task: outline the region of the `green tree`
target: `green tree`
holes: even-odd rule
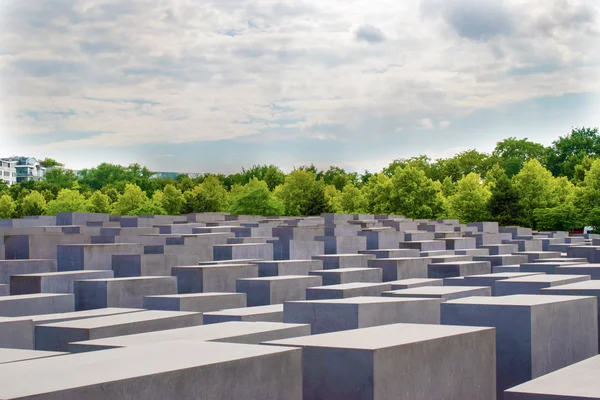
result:
[[[441,192],[441,184],[432,180],[425,175],[425,172],[412,166],[396,168],[392,181],[392,188],[390,198],[390,205],[393,212],[409,218],[420,219],[425,218],[430,219],[434,219],[438,218],[444,214],[444,201]]]
[[[443,179],[442,184],[442,193],[444,197],[448,198],[456,193],[457,189],[456,185],[455,184],[449,176],[447,176]]]
[[[57,167],[61,167],[65,165],[51,158],[46,158],[43,160],[39,161],[39,164],[43,167],[48,168]]]
[[[576,190],[576,196],[574,196],[574,202],[577,208],[581,210],[584,220],[590,218],[587,214],[596,208],[600,208],[600,159],[596,159],[591,164],[590,168],[585,173],[583,181]]]
[[[458,181],[456,193],[448,198],[450,217],[459,219],[461,223],[477,222],[489,220],[490,216],[488,208],[488,204],[491,197],[491,192],[489,188],[482,183],[481,175],[474,173],[470,173]]]
[[[515,175],[523,168],[525,163],[531,160],[538,160],[541,164],[545,164],[548,151],[543,145],[530,141],[526,138],[522,139],[518,139],[514,137],[510,137],[497,143],[496,147],[491,156],[496,158],[501,167],[505,170],[509,178]]]
[[[351,184],[347,184],[343,189],[339,195],[339,208],[337,212],[353,214],[358,213],[365,213],[367,206],[367,202],[363,194],[360,189],[355,186]]]
[[[72,188],[73,183],[77,181],[77,177],[73,171],[61,169],[52,169],[47,171],[45,175],[45,181],[49,184],[53,184],[61,188]]]
[[[255,215],[262,215],[266,216],[279,215],[283,212],[283,205],[272,195],[266,182],[253,178],[245,185],[232,188],[230,211],[232,214]]]
[[[209,176],[200,184],[195,187],[190,191],[184,192],[185,204],[183,209],[185,213],[202,212],[217,212],[226,211],[229,206],[229,194],[220,181],[215,176]]]
[[[285,179],[285,183],[277,188],[274,192],[284,205],[286,215],[294,216],[311,215],[316,215],[326,211],[327,207],[327,200],[325,197],[325,186],[323,180],[317,180],[313,171],[298,169],[289,174]]]
[[[117,215],[139,215],[134,212],[148,201],[146,194],[140,187],[134,184],[127,184],[125,190],[123,194],[119,196],[118,201],[114,205],[114,210]]]
[[[95,191],[88,200],[88,211],[95,213],[110,213],[112,204],[110,197],[108,195],[104,194],[100,191]]]
[[[426,173],[429,178],[443,182],[446,177],[450,178],[452,182],[457,182],[463,177],[471,173],[476,173],[484,177],[492,165],[490,155],[486,153],[482,153],[473,149],[459,153],[452,157],[447,159],[440,159],[431,165],[430,172]]]
[[[88,211],[88,203],[84,196],[77,191],[69,189],[62,189],[59,193],[56,199],[47,203],[46,215],[55,215],[59,212],[83,212]]]
[[[519,195],[519,199],[522,223],[530,227],[534,227],[535,223],[534,210],[541,208],[550,208],[555,207],[557,198],[555,190],[554,179],[551,172],[544,168],[539,161],[534,159],[526,162],[520,172],[513,177],[513,184]]]
[[[548,231],[571,231],[581,226],[581,218],[580,214],[573,204],[562,204],[558,206],[550,208],[542,208],[534,210],[534,215],[536,223],[536,229]]]
[[[21,209],[23,216],[37,216],[44,215],[46,211],[47,205],[46,201],[42,194],[37,191],[32,191],[24,197],[21,202]]]
[[[17,206],[16,202],[9,195],[5,194],[0,197],[0,219],[9,219],[16,215],[15,214]]]
[[[488,208],[493,220],[504,226],[515,225],[519,223],[521,218],[520,209],[520,200],[518,191],[514,187],[511,180],[507,176],[507,175],[503,173],[495,176],[493,185],[490,185],[491,192],[491,196],[488,204]]]
[[[375,214],[390,214],[392,211],[390,200],[393,187],[391,178],[390,178],[383,173],[378,173],[371,176],[366,184],[360,189],[363,193],[366,203],[367,212]]]
[[[168,215],[179,215],[185,202],[184,196],[181,191],[174,186],[169,184],[164,187],[163,193],[163,197],[158,205],[162,207]]]
[[[581,165],[586,156],[594,158],[600,155],[600,135],[597,128],[589,128],[584,127],[572,129],[570,134],[561,137],[552,143],[548,156],[547,166],[555,176],[565,176],[572,180],[574,177],[577,165]]]
[[[167,215],[167,212],[160,205],[153,201],[146,201],[135,209],[130,212],[129,215],[134,215],[138,216],[143,215]]]

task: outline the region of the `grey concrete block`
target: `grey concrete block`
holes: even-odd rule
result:
[[[45,293],[41,294],[34,294],[0,297],[0,316],[9,317],[17,317],[41,314],[46,314],[64,312],[70,312],[74,311],[74,299],[73,294],[64,294]]]
[[[246,307],[246,293],[193,293],[191,294],[163,295],[155,296],[145,296],[143,300],[143,308],[153,310],[187,311],[194,312],[208,312],[234,308]]]
[[[143,254],[144,250],[144,246],[140,244],[128,243],[130,244],[88,244],[66,245],[60,245],[57,249],[57,263],[58,271],[89,270],[112,270],[112,256],[119,254],[125,255],[138,254]]]
[[[514,265],[529,262],[529,257],[526,255],[512,255],[504,254],[502,255],[478,256],[473,256],[473,261],[488,261],[491,263],[492,267],[502,265]]]
[[[286,276],[238,279],[236,283],[236,292],[241,293],[247,293],[247,306],[260,306],[274,304],[280,304],[286,301],[301,300],[306,299],[306,289],[314,286],[318,286],[322,284],[322,278],[319,276],[295,276]]]
[[[379,249],[375,250],[367,250],[358,252],[361,254],[370,254],[375,255],[376,258],[404,258],[408,257],[412,258],[416,257],[420,257],[420,250],[416,249]]]
[[[68,347],[70,352],[77,353],[126,347],[145,345],[170,341],[181,340],[250,344],[258,344],[263,341],[276,340],[310,335],[310,324],[295,324],[271,322],[245,322],[233,321],[214,324],[196,326],[143,333],[70,343]]]
[[[387,283],[391,284],[391,290],[396,290],[412,288],[416,287],[431,286],[443,286],[443,279],[414,278],[412,279],[407,279],[395,281],[390,281]]]
[[[257,264],[233,264],[200,265],[198,266],[178,266],[172,268],[172,275],[177,278],[177,289],[179,294],[197,293],[206,292],[236,292],[236,279],[253,278],[258,278],[258,268]]]
[[[561,252],[543,251],[529,251],[525,252],[518,252],[513,254],[518,255],[526,255],[528,258],[528,262],[531,263],[535,262],[536,260],[540,260],[553,258],[557,258],[561,256]]]
[[[76,281],[74,285],[75,303],[76,311],[87,310],[110,307],[142,308],[143,300],[144,296],[152,295],[173,294],[177,294],[177,282],[175,277],[137,277],[133,278],[96,279]]]
[[[542,260],[538,260],[539,262],[528,263],[524,263],[520,265],[520,270],[524,272],[536,272],[550,274],[556,274],[557,268],[567,265],[577,265],[580,263],[574,263],[552,262],[546,262]]]
[[[600,356],[595,356],[550,373],[539,377],[530,381],[509,389],[504,392],[504,400],[595,400],[600,399],[600,385],[597,372],[600,367]]]
[[[440,324],[440,299],[363,297],[353,297],[343,299],[284,302],[284,323],[301,323],[310,324],[312,334],[318,334],[383,325],[399,323],[409,323]]]
[[[0,260],[0,284],[9,284],[11,275],[24,274],[37,273],[56,272],[57,270],[56,260],[44,259],[46,260]]]
[[[477,246],[480,248],[489,250],[489,255],[509,255],[515,253],[519,251],[518,244],[491,244],[489,245],[485,245]]]
[[[107,270],[101,270],[97,271],[91,270],[83,270],[79,271],[51,272],[45,273],[41,273],[18,275],[12,275],[10,279],[10,295],[17,295],[43,293],[74,293],[74,283],[76,280],[91,279],[103,279],[113,278],[113,271]]]
[[[445,301],[466,297],[477,296],[491,296],[491,288],[487,287],[471,286],[425,286],[413,288],[383,292],[382,297],[398,297],[439,298]]]
[[[448,302],[441,305],[442,314],[441,319],[442,324],[454,325],[487,326],[496,328],[497,370],[498,374],[497,378],[498,398],[501,399],[504,390],[595,355],[598,353],[597,299],[590,297],[525,295],[498,297],[475,297]]]
[[[302,347],[304,378],[304,400],[339,399],[358,400],[395,399],[401,400],[418,399],[454,399],[491,400],[495,398],[495,338],[493,329],[450,326],[410,324],[394,324],[269,342],[265,343],[280,346]],[[444,357],[439,357],[443,350]]]
[[[498,273],[486,274],[465,276],[462,283],[466,286],[488,286],[492,288],[492,295],[495,295],[494,288],[494,284],[496,281],[522,277],[542,274],[544,273],[532,272],[502,272]]]
[[[473,257],[472,256],[464,255],[458,255],[454,254],[448,255],[436,255],[429,253],[429,254],[425,255],[431,259],[430,264],[441,263],[459,262],[466,261],[472,261]]]
[[[68,312],[49,314],[32,315],[24,318],[32,319],[34,327],[35,326],[53,323],[100,317],[146,311],[145,309],[135,308],[122,308],[110,307],[108,308],[96,309],[92,310]]]
[[[472,237],[448,237],[440,240],[445,241],[447,250],[457,250],[476,249],[476,239]]]
[[[490,255],[489,251],[488,249],[480,248],[475,248],[477,249],[472,249],[456,250],[454,251],[456,255],[461,255],[480,256],[485,256]]]
[[[259,277],[293,275],[308,275],[312,271],[322,269],[323,263],[318,260],[279,260],[277,261],[263,261],[257,263],[258,267]]]
[[[325,254],[355,254],[362,250],[367,250],[367,238],[363,236],[317,236],[315,240],[324,242],[324,246]]]
[[[202,314],[190,312],[157,311],[153,310],[107,316],[59,322],[35,326],[35,349],[50,351],[68,351],[68,343],[96,339],[177,328],[200,325],[202,324]]]
[[[368,283],[354,282],[356,283],[351,283],[336,285],[310,287],[306,289],[306,300],[340,299],[362,296],[380,296],[382,292],[391,290],[391,285],[388,283]]]
[[[494,293],[498,296],[502,296],[520,294],[540,294],[540,289],[578,282],[590,280],[590,275],[552,275],[538,274],[523,277],[507,279],[494,282]]]
[[[313,275],[322,277],[322,285],[333,285],[356,282],[368,282],[375,283],[382,282],[382,270],[377,268],[344,268],[340,269],[334,269],[311,271],[309,275]]]
[[[382,269],[383,275],[383,282],[414,278],[427,278],[428,276],[427,267],[430,261],[430,258],[394,258],[392,259],[374,259],[368,261],[368,267],[373,268],[378,268]]]
[[[600,264],[571,264],[565,263],[554,270],[556,274],[577,275],[589,275],[592,280],[600,280]]]
[[[400,242],[399,245],[400,248],[409,249],[417,249],[423,251],[446,250],[446,243],[441,240],[421,240],[419,241],[412,241]]]
[[[455,262],[447,262],[428,265],[428,278],[443,278],[463,276],[483,274],[487,274],[491,273],[491,263],[487,261],[459,261]]]
[[[294,349],[229,343],[212,343],[192,341],[179,341],[152,344],[147,346],[135,346],[118,349],[33,360],[0,366],[0,374],[6,382],[0,388],[0,398],[24,399],[59,398],[63,400],[91,399],[95,398],[160,400],[169,399],[195,399],[212,400],[252,398],[267,400],[300,400],[302,396],[302,362],[300,352]]]
[[[28,317],[12,318],[4,317],[0,317],[0,348],[21,349],[30,350],[34,350],[34,325],[32,319]]]
[[[169,276],[172,272],[172,267],[184,265],[194,265],[203,260],[204,258],[197,254],[156,254],[112,255],[112,268],[116,277],[157,276]]]
[[[10,285],[8,284],[0,284],[0,297],[7,296],[11,295],[10,294]]]
[[[330,269],[353,268],[367,268],[369,260],[375,259],[375,255],[369,254],[326,254],[322,255],[313,256],[312,259],[321,261],[323,265],[322,269]]]
[[[16,362],[25,361],[42,358],[53,357],[69,354],[64,352],[51,352],[31,350],[19,349],[4,348],[0,348],[0,364],[7,364]]]
[[[213,258],[215,261],[226,260],[249,259],[269,260],[273,260],[273,243],[260,243],[256,244],[233,244],[215,245],[213,248]]]
[[[210,324],[234,321],[238,321],[253,322],[257,321],[266,322],[283,322],[283,304],[276,304],[274,305],[249,307],[243,308],[223,310],[212,312],[204,313],[204,324]]]

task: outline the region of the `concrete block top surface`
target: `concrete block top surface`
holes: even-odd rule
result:
[[[203,293],[198,293],[180,294],[158,295],[144,296],[147,298],[170,298],[175,299],[196,298],[211,298],[215,297],[234,296],[240,296],[240,293],[236,293],[230,292],[232,293],[222,292],[207,292]]]
[[[18,349],[0,348],[0,364],[12,363],[13,362],[29,360],[40,358],[52,357],[69,354],[62,352],[42,351],[30,350]]]
[[[416,298],[404,297],[400,298],[388,297],[366,296],[359,296],[341,299],[306,300],[285,302],[287,303],[316,304],[344,304],[353,305],[370,304],[393,303],[399,303],[411,301],[429,301],[433,299],[425,298]]]
[[[215,268],[213,269],[232,267],[246,267],[254,265],[254,266],[258,265],[255,263],[239,263],[235,262],[238,260],[230,260],[230,263],[214,264],[193,265],[179,266],[175,266],[172,268],[179,268],[208,269]]]
[[[392,285],[414,285],[432,283],[437,283],[443,280],[435,278],[408,278],[410,279],[405,279],[393,281],[385,282]]]
[[[213,324],[158,331],[129,335],[112,337],[72,343],[75,345],[81,344],[98,346],[117,347],[136,346],[173,340],[183,340],[208,341],[275,330],[306,326],[306,324],[297,324],[273,322],[249,322],[234,321]]]
[[[480,278],[486,278],[507,279],[518,278],[530,276],[535,275],[543,275],[546,273],[540,272],[499,272],[497,273],[487,274],[471,275],[464,277],[465,279]]]
[[[570,301],[590,298],[590,296],[571,296],[549,295],[542,295],[516,294],[518,295],[498,296],[489,297],[485,296],[476,296],[452,300],[445,303],[448,304],[491,305],[504,306],[521,306],[530,307]]]
[[[376,268],[342,268],[340,269],[319,270],[315,270],[308,272],[311,274],[336,274],[345,273],[356,272],[367,271],[371,271]]]
[[[588,280],[574,283],[570,283],[550,288],[541,289],[544,291],[550,291],[554,292],[563,290],[567,291],[574,290],[600,290],[600,280]]]
[[[220,311],[204,313],[204,315],[209,315],[213,314],[216,315],[239,316],[265,314],[280,312],[283,312],[284,304],[274,304],[276,305],[257,306],[240,308],[220,310]]]
[[[36,293],[34,294],[16,295],[8,296],[4,296],[0,297],[0,302],[4,301],[8,302],[12,301],[25,300],[30,299],[45,298],[49,299],[63,297],[73,297],[73,294],[46,293]]]
[[[116,282],[135,281],[154,280],[175,279],[174,277],[168,276],[138,276],[134,277],[112,278],[107,278],[85,279],[78,282],[109,282],[107,283]]]
[[[152,310],[148,311],[144,311],[106,316],[82,319],[58,322],[40,325],[46,327],[51,327],[75,329],[92,329],[110,326],[126,325],[132,323],[151,320],[158,320],[168,318],[179,317],[189,315],[200,314],[193,312],[169,311],[157,311]]]
[[[256,264],[257,262],[261,262],[264,260],[260,259],[237,259],[233,260],[229,260],[211,261],[203,261],[198,263],[198,265],[203,266],[219,265],[228,264],[243,265],[252,264]]]
[[[312,287],[308,289],[338,290],[343,290],[359,288],[374,287],[379,287],[377,286],[386,287],[390,287],[389,282],[380,283],[358,282],[353,282],[349,283],[324,286]]]
[[[521,399],[563,399],[567,400],[584,399],[600,399],[600,381],[598,378],[598,372],[600,369],[600,356],[595,356],[542,376],[530,381],[509,389],[504,392],[508,395],[515,393],[515,396],[510,398]],[[531,397],[525,397],[525,395],[531,395]]]
[[[440,296],[450,294],[464,292],[474,291],[478,289],[482,289],[489,288],[486,286],[422,286],[420,287],[410,288],[406,289],[402,289],[389,292],[388,293],[402,294],[408,296],[412,294],[421,296],[424,295]]]
[[[102,273],[107,273],[107,270],[74,270],[70,271],[48,272],[41,273],[15,274],[10,276],[29,277],[44,277],[48,276],[55,277],[63,276],[84,275],[88,275],[95,272]],[[110,278],[105,278],[108,279]]]
[[[71,312],[67,313],[44,314],[28,316],[27,318],[33,320],[35,325],[72,320],[90,318],[137,312],[146,311],[145,309],[126,308],[108,307],[110,308],[105,308],[90,310]]]
[[[284,275],[280,276],[272,276],[253,278],[245,278],[237,279],[237,281],[255,281],[259,282],[272,281],[282,281],[291,280],[289,281],[298,280],[314,280],[318,279],[320,282],[320,277],[303,275]]]
[[[520,282],[543,283],[554,283],[569,282],[574,279],[586,280],[590,280],[592,278],[588,275],[569,275],[539,274],[535,274],[537,275],[532,275],[504,280],[504,282]]]
[[[134,346],[110,350],[39,359],[23,362],[0,365],[0,373],[4,383],[0,387],[0,397],[5,399],[33,397],[74,388],[99,385],[109,382],[121,381],[143,376],[151,376],[168,372],[243,359],[290,352],[299,350],[274,346],[244,345],[240,344],[188,341],[174,341],[154,344],[146,346]]]
[[[446,337],[490,330],[495,328],[468,327],[444,325],[410,324],[401,323],[343,331],[267,342],[271,344],[281,346],[345,348],[349,349],[376,350],[405,345],[413,343],[439,339]]]

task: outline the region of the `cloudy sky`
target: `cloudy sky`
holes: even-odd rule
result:
[[[574,126],[600,126],[600,0],[56,0],[0,0],[0,157],[14,154],[56,158],[75,169],[93,166],[103,161],[124,164],[137,162],[159,171],[196,172],[233,172],[256,163],[275,163],[286,169],[311,163],[325,168],[333,164],[352,170],[378,170],[395,158],[426,154],[435,159],[473,148],[489,152],[498,140],[510,136],[525,137],[547,144]]]

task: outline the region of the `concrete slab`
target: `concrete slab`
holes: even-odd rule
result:
[[[74,283],[76,280],[91,279],[108,279],[114,277],[112,270],[82,270],[78,271],[52,272],[16,275],[10,277],[10,289],[11,295],[17,295],[41,293],[74,293]]]
[[[57,267],[56,260],[46,259],[41,260],[31,259],[25,260],[0,260],[0,284],[9,284],[11,275],[22,274],[38,273],[57,272]]]
[[[284,303],[284,323],[299,323],[310,324],[312,334],[318,334],[383,325],[399,323],[410,323],[439,324],[440,318],[440,299],[410,298],[355,297],[350,298],[327,300],[296,301]]]
[[[322,261],[323,265],[323,269],[327,270],[328,269],[357,268],[364,268],[368,267],[368,261],[374,259],[376,255],[370,254],[325,254],[321,255],[313,256],[312,259]]]
[[[383,282],[414,278],[427,278],[427,267],[430,262],[430,259],[426,257],[417,257],[415,258],[374,259],[368,261],[368,267],[373,268],[381,268],[383,273]]]
[[[145,296],[143,302],[143,308],[154,310],[184,311],[197,312],[208,312],[234,308],[246,307],[246,293],[215,293],[199,293],[171,295]]]
[[[412,288],[416,287],[431,286],[443,286],[443,279],[416,278],[411,279],[407,279],[387,282],[391,285],[391,290],[398,290]]]
[[[494,293],[498,296],[502,296],[518,294],[540,294],[540,290],[544,288],[558,286],[566,284],[590,280],[590,275],[554,275],[538,274],[524,277],[507,279],[494,282]]]
[[[65,352],[52,352],[31,350],[17,349],[0,348],[0,364],[5,364],[36,359],[42,358],[53,357],[69,354]]]
[[[16,318],[10,317],[0,317],[0,348],[21,349],[30,350],[34,350],[34,324],[30,317],[20,317]]]
[[[445,301],[466,297],[477,296],[491,296],[491,288],[487,287],[471,286],[425,286],[413,288],[383,292],[382,297],[412,297],[439,298]]]
[[[276,304],[274,305],[249,307],[243,308],[222,310],[213,312],[204,313],[204,324],[212,324],[233,321],[239,321],[252,322],[256,321],[267,322],[283,322],[283,304]]]
[[[229,264],[203,265],[193,266],[178,266],[172,268],[172,275],[177,278],[177,292],[181,294],[210,292],[221,292],[228,293],[236,291],[236,280],[246,278],[257,278],[259,273],[257,264],[243,264],[231,263]]]
[[[493,329],[451,326],[408,324],[394,324],[269,342],[265,343],[270,345],[300,347],[303,353],[304,389],[304,399],[344,399],[353,400],[396,399],[400,400],[419,399],[454,399],[491,400],[495,398],[495,338]],[[439,356],[443,348],[444,357]]]
[[[67,351],[69,342],[74,342],[140,333],[192,326],[202,325],[202,313],[163,311],[156,311],[152,310],[123,314],[51,323],[37,326],[35,330],[35,346],[36,350],[59,351]]]
[[[279,260],[275,261],[262,261],[257,263],[259,273],[259,277],[293,275],[309,275],[311,271],[322,269],[323,265],[321,261],[317,260]]]
[[[20,295],[0,297],[0,316],[9,317],[17,317],[34,315],[44,313],[70,312],[74,311],[74,298],[73,294],[64,294],[45,293],[41,294],[36,294]]]
[[[335,269],[311,271],[309,275],[319,276],[322,278],[324,286],[356,282],[365,282],[378,283],[382,282],[382,270],[378,268],[342,268],[340,269]]]
[[[463,276],[483,274],[487,274],[491,273],[491,263],[487,261],[459,261],[455,262],[448,262],[429,264],[428,267],[428,278],[445,278]]]
[[[315,287],[310,287],[306,289],[306,300],[341,299],[362,296],[380,296],[382,292],[390,290],[392,286],[388,283],[369,283],[356,282],[344,284]]]
[[[307,288],[322,285],[322,278],[319,276],[296,276],[290,275],[288,276],[281,276],[243,279],[238,279],[236,283],[236,292],[241,293],[246,293],[248,306],[260,306],[274,304],[281,304],[286,301],[301,300],[306,299],[307,292]]]

